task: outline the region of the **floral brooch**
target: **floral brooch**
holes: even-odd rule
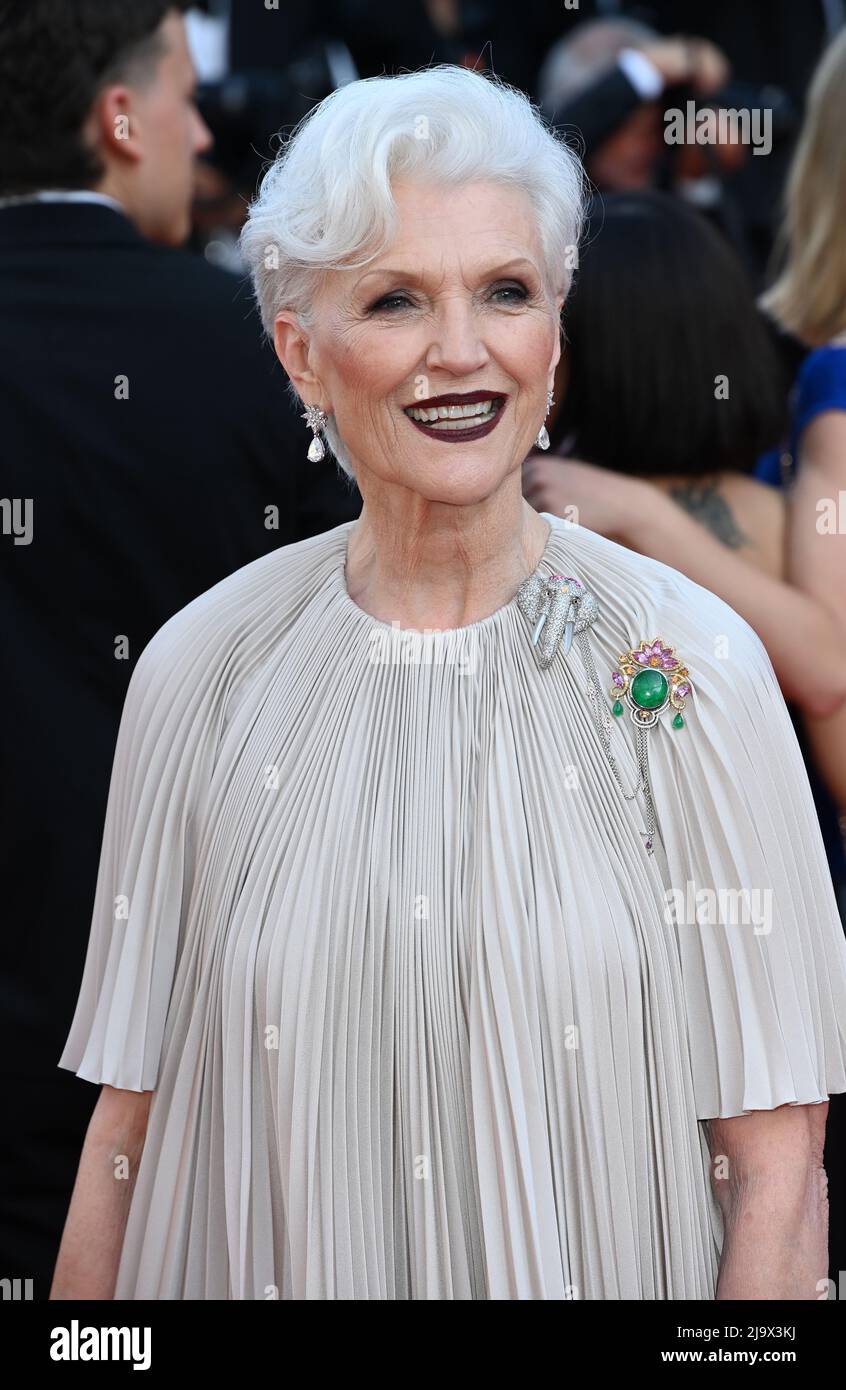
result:
[[[657,723],[659,715],[668,707],[675,711],[672,726],[677,729],[684,727],[683,711],[693,690],[688,669],[670,646],[660,636],[650,640],[644,640],[619,656],[619,668],[612,672],[611,694],[613,698],[612,713],[616,716],[623,715],[625,699],[636,728],[637,755],[639,774],[638,786],[626,798],[631,799],[641,790],[645,798],[647,826],[641,832],[647,853],[652,855],[657,831],[657,815],[653,797],[648,762],[647,730]]]
[[[633,801],[642,793],[645,802],[646,828],[640,831],[647,855],[652,855],[658,830],[648,762],[648,729],[657,723],[659,715],[668,707],[674,711],[672,726],[677,729],[684,727],[683,711],[693,688],[687,667],[662,637],[643,641],[621,654],[611,677],[612,714],[619,717],[624,711],[623,699],[628,704],[636,730],[638,781],[629,792],[611,746],[612,723],[600,688],[587,631],[599,616],[599,604],[576,577],[553,573],[544,578],[536,574],[527,579],[517,594],[518,606],[531,625],[531,642],[542,670],[549,668],[559,647],[566,658],[575,637],[579,644],[588,678],[589,707],[604,751],[616,781],[626,801]]]
[[[615,697],[611,712],[618,716],[625,712],[620,696],[624,697],[630,709],[633,721],[640,727],[650,727],[656,723],[659,715],[668,706],[676,712],[671,725],[678,730],[684,726],[683,711],[692,689],[688,670],[671,646],[665,644],[660,636],[651,641],[643,640],[638,647],[629,650],[619,656],[619,669],[613,671],[611,695]]]

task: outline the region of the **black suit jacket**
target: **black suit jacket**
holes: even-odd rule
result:
[[[115,740],[129,676],[147,640],[172,614],[226,575],[268,551],[358,515],[360,495],[339,481],[334,463],[310,464],[305,457],[311,434],[289,403],[283,371],[261,337],[260,323],[244,284],[198,258],[147,243],[122,214],[100,203],[38,203],[0,207],[0,496],[6,500],[0,544],[0,626],[2,649],[0,788],[0,867],[4,924],[0,961],[0,1074],[8,1123],[0,1156],[0,1264],[7,1275],[32,1279],[35,1299],[46,1299],[88,1119],[99,1092],[58,1067],[76,1001],[88,939]],[[22,509],[17,544],[12,501],[31,502],[31,535]],[[278,530],[265,523],[277,508]]]
[[[335,464],[311,465],[305,456],[311,434],[288,401],[284,372],[266,345],[245,283],[187,253],[158,247],[144,240],[125,217],[104,205],[62,202],[0,207],[0,439],[3,498],[32,500],[32,537],[16,544],[7,520],[0,538],[0,621],[3,647],[0,871],[6,920],[0,970],[0,1066],[33,1076],[54,1074],[69,1026],[87,943],[111,763],[126,686],[142,647],[169,616],[224,576],[268,551],[357,515],[361,497],[338,481]],[[278,508],[278,530],[265,523]]]

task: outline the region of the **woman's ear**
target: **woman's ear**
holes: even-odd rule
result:
[[[560,309],[559,310],[557,321],[558,330],[556,336],[551,366],[554,372],[559,364],[565,344],[563,326],[561,322]]]
[[[302,398],[313,399],[315,387],[320,388],[320,384],[310,364],[309,356],[309,340],[294,313],[290,311],[280,311],[274,322],[274,345],[276,353],[289,378]]]
[[[566,390],[570,375],[571,355],[567,340],[563,337],[562,349],[559,361],[557,365],[555,375],[556,383],[556,387],[559,393],[559,398],[562,398]]]

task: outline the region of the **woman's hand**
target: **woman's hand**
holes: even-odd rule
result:
[[[622,540],[632,508],[640,505],[647,506],[653,489],[639,480],[573,459],[533,451],[523,463],[523,494],[536,510],[550,512],[568,521],[617,541]]]
[[[642,53],[658,70],[667,86],[687,83],[703,94],[715,93],[728,82],[731,72],[730,65],[724,53],[715,44],[704,38],[677,35],[656,40],[643,46]]]

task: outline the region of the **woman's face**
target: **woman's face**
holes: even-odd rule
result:
[[[542,251],[529,199],[523,192],[480,181],[455,191],[399,179],[393,186],[399,215],[398,236],[386,252],[363,268],[332,272],[326,277],[316,305],[316,323],[309,336],[308,364],[317,384],[306,395],[334,414],[363,495],[376,480],[406,489],[432,502],[465,505],[489,498],[521,466],[547,413],[547,391],[560,355],[559,304],[547,298],[541,278]],[[452,404],[449,421],[432,420],[430,399],[453,394],[470,400]],[[409,414],[411,408],[431,412],[419,425]]]

